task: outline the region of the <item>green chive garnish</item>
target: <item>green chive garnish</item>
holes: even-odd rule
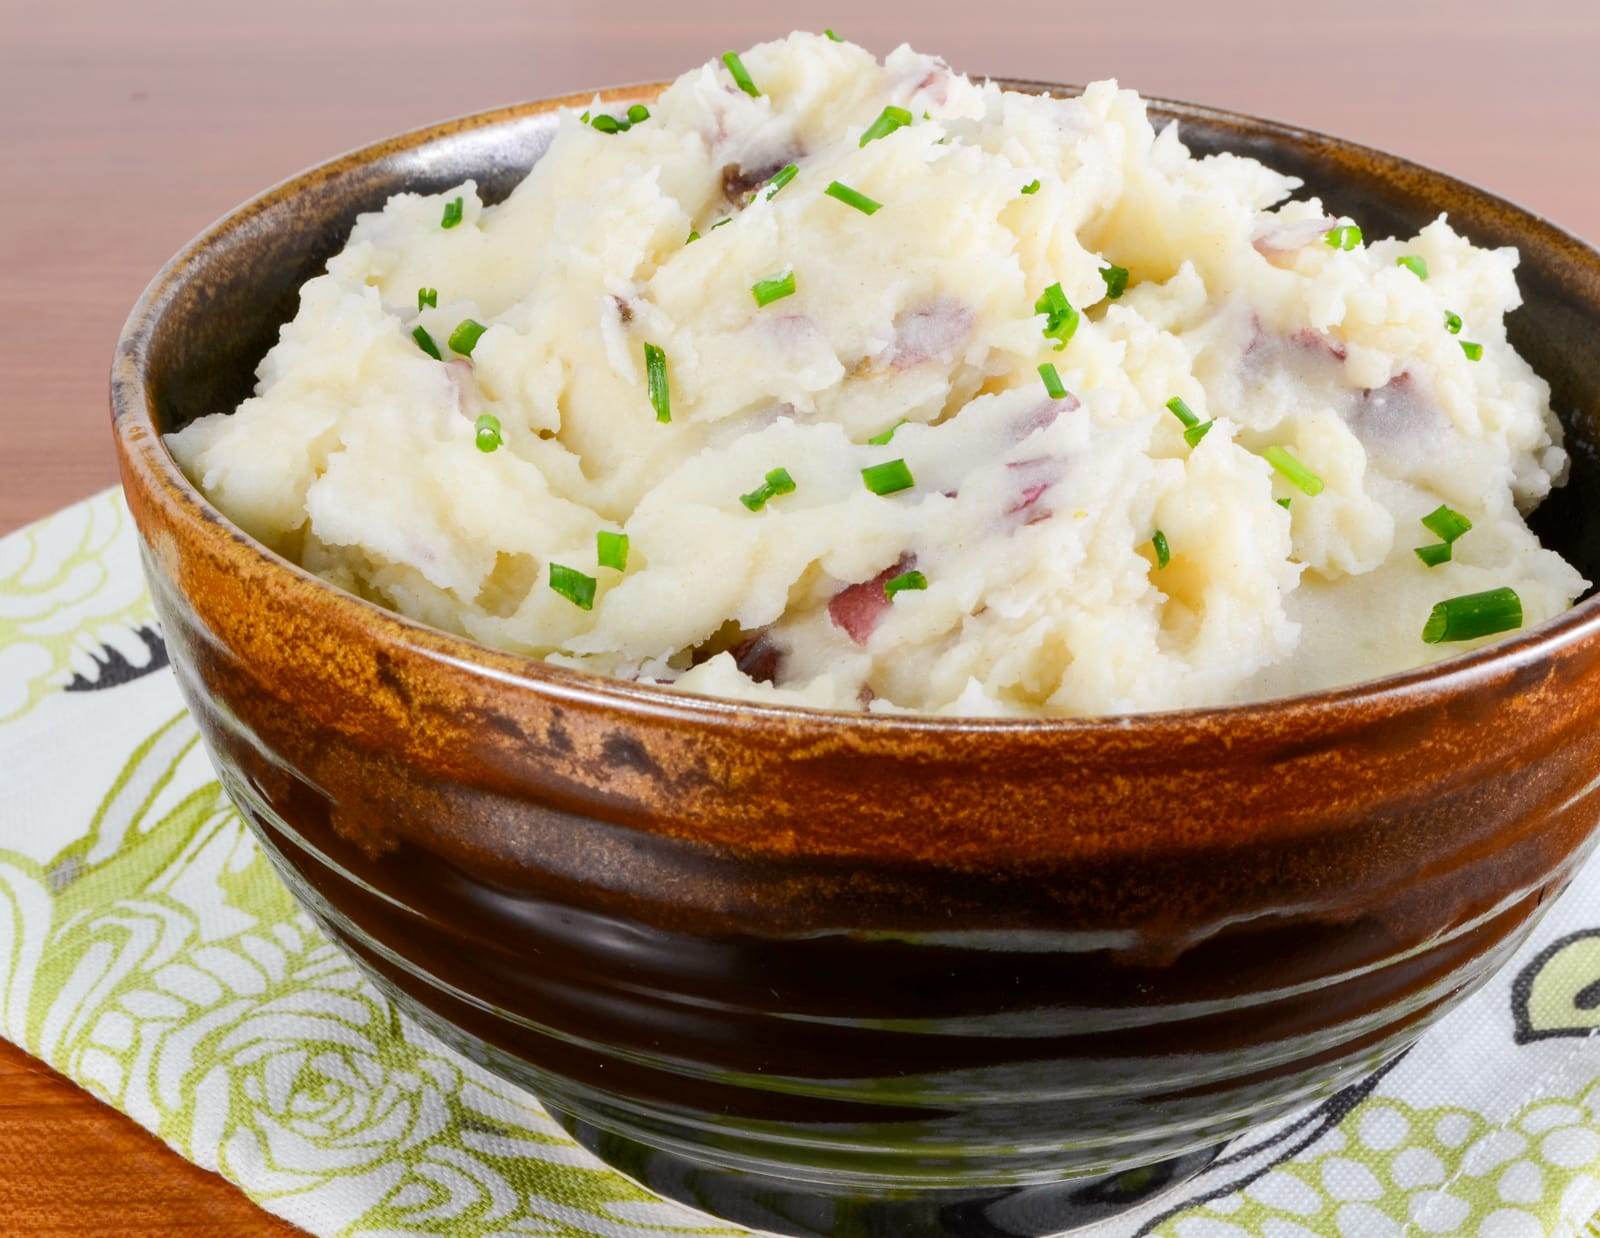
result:
[[[686,239],[685,244],[691,243],[701,238],[701,234],[697,230],[691,229]]]
[[[1472,521],[1447,505],[1441,504],[1438,508],[1421,518],[1422,525],[1446,543],[1453,543],[1472,528]]]
[[[549,588],[585,611],[592,609],[597,583],[595,579],[572,568],[551,562],[549,566]]]
[[[882,204],[836,180],[828,185],[823,193],[870,216],[878,210]]]
[[[1164,533],[1160,530],[1156,530],[1152,539],[1152,543],[1156,557],[1158,570],[1164,568],[1170,563],[1170,548]]]
[[[710,227],[707,231],[712,231],[725,225],[732,221],[732,216],[725,216]]]
[[[418,313],[425,307],[437,307],[437,289],[428,287],[418,288],[417,299]]]
[[[1396,258],[1396,265],[1408,269],[1420,279],[1425,280],[1429,279],[1429,271],[1425,259],[1415,255],[1406,255]]]
[[[1448,542],[1414,548],[1414,552],[1421,561],[1430,568],[1451,560],[1453,551],[1451,546]]]
[[[484,413],[475,420],[475,444],[482,453],[494,452],[503,442],[501,425],[497,417],[492,414]]]
[[[1275,499],[1275,501],[1278,505],[1286,510],[1289,510],[1291,506],[1291,499],[1287,497]]]
[[[629,538],[627,534],[600,529],[597,533],[597,559],[599,566],[624,571],[627,563],[629,548]]]
[[[618,118],[608,114],[602,113],[591,118],[590,125],[596,131],[608,134],[613,134],[625,131],[632,126],[627,120]]]
[[[1512,588],[1501,588],[1447,599],[1435,605],[1422,631],[1422,640],[1427,643],[1463,641],[1519,628],[1523,625],[1523,612],[1520,598]]]
[[[464,200],[462,196],[458,196],[444,206],[441,222],[441,227],[445,229],[454,228],[462,222],[464,211]]]
[[[796,489],[796,484],[786,469],[779,467],[767,472],[761,486],[750,492],[740,496],[741,503],[752,511],[760,511],[771,498],[791,493]]]
[[[1080,316],[1078,312],[1068,301],[1059,282],[1049,286],[1035,303],[1035,312],[1047,315],[1047,321],[1043,331],[1044,336],[1055,340],[1056,351],[1063,349],[1076,331]]]
[[[1214,425],[1214,421],[1209,420],[1203,423],[1187,427],[1183,432],[1184,440],[1191,448],[1196,447]]]
[[[1022,187],[1020,193],[1024,195],[1031,195],[1037,193],[1041,186],[1041,181],[1036,178]]]
[[[579,119],[581,123],[586,125],[590,123],[591,115],[587,109],[581,113]]]
[[[1323,490],[1324,482],[1281,445],[1271,445],[1262,452],[1263,457],[1287,480],[1308,496],[1315,496]]]
[[[885,598],[891,600],[900,592],[909,590],[914,591],[926,590],[928,586],[927,578],[922,572],[915,570],[910,570],[896,576],[885,582],[884,587]]]
[[[843,42],[844,40],[834,32],[833,28],[826,28],[824,31],[825,36],[832,41],[837,42]]]
[[[448,339],[448,344],[452,351],[463,356],[471,355],[479,339],[488,328],[475,320],[469,318],[463,320],[452,332]]]
[[[792,270],[781,276],[759,281],[750,288],[759,308],[791,295],[796,291],[796,281]]]
[[[1362,229],[1355,225],[1339,225],[1324,233],[1325,244],[1337,250],[1350,251],[1359,247],[1363,239]]]
[[[771,179],[766,196],[769,200],[774,196],[796,176],[798,172],[797,164],[789,163],[779,170]]]
[[[1129,281],[1129,271],[1113,263],[1099,270],[1106,287],[1106,293],[1107,299],[1116,300],[1125,292]]]
[[[890,104],[884,108],[877,119],[862,133],[858,146],[863,147],[873,140],[887,136],[898,128],[912,124],[913,120],[912,114],[905,109]]]
[[[903,458],[868,467],[861,470],[864,483],[869,490],[878,495],[888,495],[913,487],[915,483],[909,468]]]
[[[1181,397],[1175,396],[1167,401],[1166,406],[1186,428],[1192,428],[1200,425],[1200,420]]]
[[[737,85],[748,95],[752,97],[759,97],[761,93],[754,83],[744,66],[739,56],[734,51],[728,51],[723,54],[721,58]]]
[[[1459,334],[1463,326],[1463,320],[1459,315],[1452,311],[1446,310],[1444,313],[1444,321],[1447,331],[1452,334]]]
[[[1481,359],[1483,352],[1483,344],[1461,340],[1459,345],[1467,359],[1475,362]]]
[[[1038,366],[1038,371],[1050,397],[1057,400],[1065,398],[1067,391],[1056,368],[1052,363],[1047,362]]]
[[[435,360],[442,360],[441,353],[432,337],[424,327],[417,325],[412,332],[412,336],[419,348]]]
[[[906,419],[901,419],[892,426],[876,435],[870,437],[865,441],[871,445],[881,446],[889,443],[900,426],[906,424]]]
[[[635,103],[628,108],[627,117],[630,124],[639,124],[650,117],[649,109],[641,103]]]
[[[658,422],[670,423],[670,395],[666,360],[664,352],[659,346],[646,342],[644,348],[649,400],[655,411]]]

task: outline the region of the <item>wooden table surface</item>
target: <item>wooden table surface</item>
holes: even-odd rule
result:
[[[1289,120],[1377,145],[1455,173],[1523,203],[1591,240],[1600,239],[1600,71],[1600,7],[1591,0],[1356,0],[1300,7],[1233,1],[1075,5],[1052,0],[952,4],[946,0],[879,0],[874,5],[631,0],[332,3],[290,0],[245,7],[186,0],[40,5],[0,0],[0,169],[0,284],[6,291],[0,350],[0,533],[116,480],[105,424],[107,362],[127,309],[162,261],[202,226],[247,196],[304,166],[361,143],[444,116],[600,84],[671,76],[713,54],[787,31],[831,25],[882,54],[904,39],[970,71],[1074,81],[1113,75],[1148,94],[1185,98]],[[116,1115],[7,1046],[0,1045],[0,1217],[7,1233],[292,1233]]]

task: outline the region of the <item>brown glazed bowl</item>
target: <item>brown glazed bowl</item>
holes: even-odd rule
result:
[[[311,170],[234,211],[173,258],[135,306],[114,358],[114,433],[151,587],[183,691],[230,793],[299,899],[402,1008],[472,1058],[536,1092],[589,1147],[644,1182],[733,1218],[791,1233],[1036,1235],[1107,1213],[1195,1170],[1230,1136],[1356,1079],[1396,1054],[1507,959],[1595,842],[1600,775],[1600,604],[1594,600],[1487,650],[1355,688],[1243,707],[1080,721],[922,719],[735,704],[573,673],[432,630],[338,591],[252,542],[208,504],[176,468],[159,435],[239,401],[305,282],[343,242],[355,216],[402,190],[440,191],[471,175],[493,201],[509,192],[551,140],[556,108],[588,98],[511,107],[401,136]],[[1414,229],[1444,211],[1477,244],[1520,246],[1525,305],[1510,318],[1512,341],[1551,384],[1575,456],[1571,482],[1538,513],[1540,535],[1600,580],[1600,254],[1534,216],[1445,175],[1328,137],[1186,104],[1156,103],[1198,151],[1237,150],[1292,173],[1374,236]],[[652,98],[658,86],[610,91],[616,103]]]

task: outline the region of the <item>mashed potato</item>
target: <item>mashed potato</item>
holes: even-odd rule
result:
[[[440,628],[573,667],[708,694],[838,708],[969,714],[1089,715],[1227,703],[1356,681],[1420,665],[1463,648],[1420,638],[1435,603],[1461,595],[1512,588],[1528,625],[1564,610],[1587,585],[1569,564],[1539,545],[1522,518],[1563,477],[1566,461],[1546,385],[1506,342],[1502,317],[1519,303],[1513,250],[1478,250],[1440,219],[1409,240],[1370,240],[1313,201],[1288,201],[1299,182],[1243,157],[1191,158],[1174,125],[1156,133],[1137,94],[1102,81],[1071,101],[1006,92],[902,46],[881,64],[858,46],[799,33],[688,72],[642,114],[564,113],[549,150],[503,204],[484,205],[472,181],[437,196],[400,195],[359,221],[261,365],[255,396],[168,439],[188,475],[242,528],[335,584]],[[1443,506],[1471,521],[1438,534],[1421,520]]]

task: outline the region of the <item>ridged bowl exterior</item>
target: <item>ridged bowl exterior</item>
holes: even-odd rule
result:
[[[158,433],[236,403],[303,283],[339,245],[355,214],[401,189],[437,190],[470,175],[501,197],[549,142],[557,100],[488,113],[389,141],[294,178],[221,221],[168,264],[133,311],[112,370],[115,437],[153,593],[181,686],[229,791],[308,910],[412,1013],[461,1050],[588,1123],[703,1164],[869,1188],[1045,1182],[1146,1164],[1208,1145],[1337,1087],[1392,1056],[1502,964],[1594,843],[1600,770],[1600,622],[1593,602],[1493,650],[1373,685],[1257,706],[1093,721],[1011,722],[852,716],[713,701],[566,672],[430,630],[331,589],[245,537],[203,501],[165,453]],[[1478,243],[1518,243],[1527,305],[1513,319],[1513,340],[1552,383],[1577,460],[1572,486],[1541,515],[1543,536],[1597,575],[1600,255],[1503,201],[1397,159],[1284,126],[1168,103],[1197,148],[1241,150],[1296,173],[1374,234],[1420,224],[1443,209]],[[624,102],[654,94],[642,86],[607,93]]]

